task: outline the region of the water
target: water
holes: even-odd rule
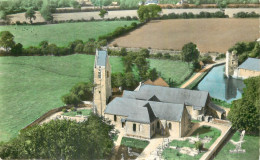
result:
[[[203,79],[198,85],[196,89],[199,90],[201,90],[208,91],[211,97],[223,100],[229,103],[230,103],[234,100],[239,99],[242,97],[243,89],[245,86],[242,80],[241,79],[227,78],[224,75],[224,65],[219,66],[215,67],[203,78]]]

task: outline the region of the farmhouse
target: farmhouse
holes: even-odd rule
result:
[[[231,53],[227,52],[226,57],[226,65],[225,69],[226,69],[225,73],[227,77],[231,76],[235,78],[240,78],[245,79],[251,77],[259,76],[260,74],[260,59],[254,58],[249,58],[244,62],[240,65],[238,67],[238,58],[234,52]]]
[[[260,75],[260,59],[254,58],[248,58],[246,61],[241,64],[238,68],[238,77],[240,77],[244,79],[251,77],[255,77]]]

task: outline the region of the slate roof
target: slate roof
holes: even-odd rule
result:
[[[247,69],[247,70],[260,71],[260,59],[254,58],[248,58],[246,61],[241,64],[238,68]]]
[[[201,110],[206,104],[209,93],[207,91],[187,90],[189,89],[172,88],[159,86],[149,85],[145,85],[145,84],[140,87],[138,91],[124,91],[122,97],[127,98],[143,100],[148,100],[152,97],[155,96],[162,102],[169,103],[182,104],[189,105],[193,106],[193,109],[197,110]]]
[[[107,51],[102,51],[98,50],[97,53],[98,51],[97,56],[97,60],[96,65],[99,66],[106,66],[107,59],[108,55],[107,57]]]
[[[214,110],[215,110],[221,113],[221,114],[226,112],[225,111],[225,110],[220,107],[217,105],[211,102],[210,102],[208,106]]]
[[[156,118],[158,118],[162,120],[175,121],[180,121],[182,117],[182,115],[184,108],[184,104],[178,104],[166,103],[149,101],[143,100],[130,99],[128,98],[118,97],[108,104],[105,110],[105,113],[108,114],[119,115],[128,117],[125,119],[127,120],[137,122],[145,123],[149,123],[153,122]]]

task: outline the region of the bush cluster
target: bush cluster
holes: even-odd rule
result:
[[[167,15],[165,14],[162,16],[158,18],[160,19],[184,19],[201,18],[229,18],[227,17],[229,16],[224,14],[226,13],[219,11],[214,13],[206,12],[201,12],[198,14],[193,14],[192,12],[186,13],[188,12],[179,13],[181,14],[171,13]]]
[[[260,14],[258,14],[254,12],[248,13],[250,12],[239,12],[235,14],[233,14],[234,19],[235,18],[259,18],[260,16]]]
[[[170,55],[169,53],[161,54],[163,53],[158,53],[156,54],[150,54],[150,58],[157,59],[168,59],[176,61],[177,60],[181,60],[181,56],[177,54],[175,55]]]
[[[99,40],[104,40],[111,41],[113,39],[123,35],[124,34],[125,34],[137,28],[138,27],[142,26],[145,23],[141,23],[137,24],[136,22],[134,22],[129,26],[119,27],[115,29],[112,33],[108,33],[108,34],[101,36],[99,36],[98,40],[101,41]]]
[[[222,59],[226,58],[226,54],[222,53],[223,54],[219,54],[216,58],[216,60]]]

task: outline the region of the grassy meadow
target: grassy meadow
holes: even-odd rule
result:
[[[0,115],[1,119],[0,124],[0,141],[6,141],[18,134],[18,131],[36,119],[49,110],[55,108],[62,106],[63,104],[60,98],[64,94],[68,93],[72,86],[79,82],[86,81],[84,82],[92,81],[93,77],[94,55],[75,54],[73,55],[57,57],[53,56],[34,56],[28,57],[24,56],[20,57],[0,57]],[[183,62],[162,60],[150,59],[151,67],[154,67],[166,77],[171,77],[176,83],[185,78],[187,72],[192,72],[188,68],[187,64]],[[124,72],[123,62],[121,57],[110,57],[110,65],[111,63],[113,73],[120,72]]]
[[[24,47],[34,46],[38,46],[39,42],[46,40],[59,46],[67,46],[71,42],[78,39],[81,40],[86,41],[90,38],[94,38],[96,39],[100,36],[112,32],[118,27],[126,25],[130,25],[131,23],[137,21],[100,21],[96,22],[87,22],[69,23],[65,23],[46,25],[16,25],[0,26],[0,31],[10,31],[15,37],[15,42],[20,43],[24,45]]]
[[[68,93],[72,86],[79,82],[86,81],[84,82],[91,81],[93,78],[94,55],[73,55],[69,56],[58,57],[48,56],[44,56],[40,57],[36,56],[28,57],[0,57],[0,115],[1,119],[0,124],[0,141],[5,141],[17,135],[19,130],[27,125],[49,110],[55,108],[62,106],[63,104],[60,98],[64,94]],[[110,57],[113,72],[123,72],[123,64],[118,57]]]
[[[164,81],[168,82],[170,77],[172,81],[173,79],[173,87],[177,87],[181,85],[187,78],[191,76],[193,72],[192,65],[193,64],[188,65],[188,63],[185,63],[181,61],[164,60],[154,59],[150,59],[150,68],[156,68],[160,73],[161,71],[161,76],[166,80]]]

